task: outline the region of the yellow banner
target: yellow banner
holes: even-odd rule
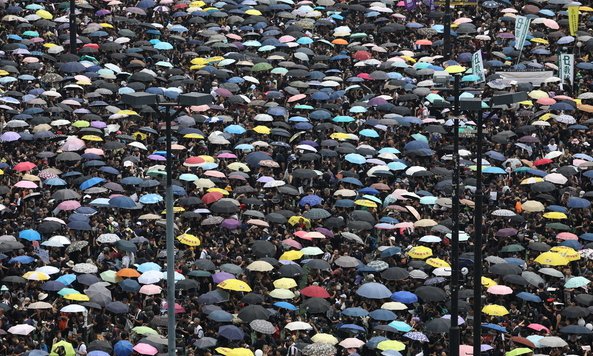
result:
[[[579,23],[579,7],[577,6],[569,6],[568,8],[569,26],[570,36],[575,36],[578,29]]]

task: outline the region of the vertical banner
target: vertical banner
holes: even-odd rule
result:
[[[560,84],[562,88],[567,79],[573,86],[574,78],[574,54],[563,54],[565,53],[559,55],[559,77],[561,80]]]
[[[568,9],[569,31],[571,36],[575,36],[578,29],[579,23],[579,6],[569,6]]]
[[[415,10],[416,6],[416,0],[404,0],[404,2],[406,10],[411,11]]]
[[[477,82],[481,82],[485,81],[484,66],[483,61],[482,54],[481,50],[476,51],[472,56],[472,73],[480,78]]]
[[[522,51],[529,29],[530,24],[532,20],[524,16],[517,16],[515,24],[515,49]]]

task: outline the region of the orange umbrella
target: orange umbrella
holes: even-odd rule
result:
[[[134,269],[130,268],[126,268],[119,270],[116,274],[116,276],[124,278],[136,278],[140,276],[140,273]]]
[[[333,44],[340,45],[348,45],[348,41],[345,41],[347,40],[340,38],[336,38],[338,39],[334,39],[331,43]]]

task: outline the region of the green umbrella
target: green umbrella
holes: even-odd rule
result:
[[[59,356],[59,355],[56,351],[57,349],[61,347],[63,348],[65,352],[64,356],[73,356],[77,355],[71,343],[65,342],[67,341],[62,340],[54,344],[51,349],[51,352],[49,356]]]
[[[512,245],[507,245],[503,247],[500,251],[501,252],[505,252],[509,253],[518,252],[525,250],[526,249],[522,246],[518,244],[510,244]]]
[[[528,348],[519,348],[515,349],[505,353],[505,356],[516,356],[532,353],[534,351]]]
[[[571,231],[572,229],[571,227],[565,224],[561,223],[548,223],[550,224],[546,224],[546,228],[548,228],[560,231]]]
[[[252,72],[259,72],[271,70],[273,68],[271,64],[265,62],[261,62],[256,64],[252,67]]]

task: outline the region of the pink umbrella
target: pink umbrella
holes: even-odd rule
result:
[[[530,324],[527,327],[533,330],[541,332],[541,331],[545,331],[546,333],[550,333],[550,330],[546,327],[540,324],[534,323]]]
[[[537,103],[541,105],[545,105],[547,106],[552,105],[556,103],[556,100],[555,100],[551,98],[547,98],[543,97],[545,98],[539,98],[537,101]]]
[[[60,149],[65,152],[70,151],[78,151],[84,148],[85,148],[86,144],[83,140],[76,137],[70,136],[62,146]]]
[[[70,211],[78,209],[81,205],[78,201],[72,200],[67,200],[58,204],[57,208],[63,211]]]
[[[296,94],[298,95],[294,95],[290,97],[289,97],[287,101],[290,102],[295,102],[303,99],[307,97],[306,96],[305,94]]]
[[[302,246],[298,241],[291,239],[286,239],[282,241],[282,244],[287,245],[294,248],[299,249],[303,248],[302,247]]]
[[[14,187],[28,189],[34,189],[38,188],[38,185],[36,183],[29,181],[24,180],[17,182],[14,186]]]
[[[578,236],[573,233],[567,232],[564,232],[557,234],[556,238],[562,240],[578,240]]]
[[[218,155],[217,154],[217,158],[228,159],[236,159],[237,157],[236,155],[231,153],[225,152],[226,153],[222,153]]]
[[[158,350],[154,347],[151,345],[144,343],[137,343],[133,348],[134,351],[140,354],[144,355],[148,355],[152,356],[157,354]]]
[[[174,308],[174,313],[176,314],[185,313],[186,311],[184,307],[177,303],[175,303]],[[167,303],[165,303],[163,308],[165,309],[169,308],[168,307]]]
[[[513,293],[513,291],[510,287],[503,285],[494,285],[496,286],[492,286],[487,289],[487,292],[496,295],[508,295]]]
[[[152,284],[148,284],[142,286],[139,291],[141,294],[150,295],[154,295],[159,294],[162,292],[162,288],[159,286]]]
[[[96,148],[86,148],[84,152],[88,154],[93,154],[100,155],[100,156],[104,155],[104,151],[102,149]]]

